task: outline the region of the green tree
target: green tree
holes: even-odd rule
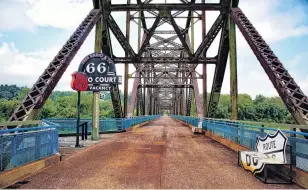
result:
[[[252,98],[247,94],[239,94],[238,97],[238,119],[241,120],[255,120],[255,113],[254,104]]]

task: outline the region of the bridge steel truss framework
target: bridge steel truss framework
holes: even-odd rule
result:
[[[165,110],[169,110],[171,114],[191,115],[192,104],[196,104],[196,111],[198,116],[214,117],[218,104],[228,58],[230,55],[230,70],[231,111],[232,119],[236,119],[237,113],[237,84],[236,41],[235,26],[237,26],[246,40],[293,117],[298,124],[308,124],[308,98],[301,90],[294,80],[242,11],[238,7],[238,0],[222,0],[218,3],[207,3],[203,0],[199,3],[195,3],[195,0],[179,0],[180,3],[152,3],[152,0],[138,1],[134,4],[127,0],[127,4],[114,4],[109,0],[93,0],[94,7],[48,66],[18,107],[14,111],[9,120],[14,121],[30,120],[36,116],[55,87],[73,58],[96,23],[101,22],[101,28],[96,27],[96,32],[102,32],[102,35],[97,35],[100,39],[95,39],[101,43],[102,52],[112,57],[116,64],[125,64],[124,110],[122,108],[118,85],[112,88],[111,94],[116,117],[132,116],[136,110],[137,115],[148,115],[160,113]],[[207,104],[206,86],[207,79],[206,64],[215,64],[215,70],[209,103]],[[124,10],[127,14],[126,28],[125,36],[110,13]],[[194,52],[194,19],[201,20],[202,24],[202,42]],[[129,42],[131,21],[138,24],[138,52],[135,52]],[[110,36],[110,32],[112,32],[124,50],[126,57],[118,57],[113,54]],[[220,11],[219,15],[207,33],[205,33],[205,11]],[[206,57],[207,51],[220,31],[220,41],[217,56],[213,57]],[[201,106],[197,79],[203,79],[203,102]],[[128,93],[128,78],[134,81],[129,106],[127,97]],[[180,27],[175,20],[180,18],[187,18],[185,27]],[[135,70],[132,74],[128,73],[128,64],[134,64]],[[203,64],[202,75],[195,70],[198,64]],[[155,19],[152,25],[148,26],[148,19]],[[172,29],[165,29],[166,24]],[[151,43],[151,39],[157,40]],[[188,30],[192,31],[190,36]],[[139,16],[134,15],[139,12]]]

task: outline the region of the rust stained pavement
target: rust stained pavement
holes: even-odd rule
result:
[[[274,185],[264,184],[249,173],[237,166],[237,153],[203,135],[194,135],[189,128],[170,118],[165,116],[151,122],[145,126],[129,132],[109,135],[101,142],[75,154],[74,154],[58,164],[44,170],[26,179],[23,184],[18,188],[25,188],[29,189],[36,188],[162,188],[261,188],[269,189],[276,188],[299,188],[294,185]]]

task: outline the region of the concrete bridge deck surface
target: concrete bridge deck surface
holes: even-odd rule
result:
[[[249,173],[237,166],[237,153],[203,135],[194,135],[189,128],[174,120],[169,117],[164,116],[134,131],[117,134],[112,134],[99,143],[71,156],[62,162],[49,168],[26,179],[20,188],[127,188],[229,188],[264,188],[268,189],[277,188],[300,188],[295,185],[282,185],[264,184]]]

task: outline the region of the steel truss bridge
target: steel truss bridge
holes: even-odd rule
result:
[[[175,115],[190,115],[193,103],[199,116],[213,117],[218,104],[228,57],[230,57],[231,97],[231,119],[237,119],[237,63],[236,40],[236,26],[240,30],[265,72],[297,123],[304,125],[308,125],[308,99],[274,53],[239,7],[239,0],[222,0],[218,3],[207,3],[203,0],[199,4],[194,0],[180,0],[176,3],[156,3],[152,0],[138,0],[133,3],[129,0],[124,4],[116,4],[109,0],[93,0],[93,8],[81,23],[59,52],[40,76],[30,91],[15,110],[9,120],[14,121],[21,121],[34,119],[55,87],[90,32],[95,27],[95,52],[101,52],[113,58],[115,62],[125,64],[124,91],[124,103],[122,107],[118,86],[113,86],[110,91],[112,98],[115,116],[119,118],[133,115],[135,109],[137,115],[153,115],[166,110]],[[127,15],[126,22],[126,34],[123,33],[111,14],[111,12],[125,11]],[[207,97],[207,64],[215,64],[215,70],[210,97]],[[202,22],[202,41],[197,49],[194,49],[194,22]],[[138,23],[138,49],[136,53],[130,44],[131,28],[131,23]],[[125,52],[125,57],[116,57],[113,53],[112,44],[110,36],[112,32]],[[205,16],[207,11],[217,11],[219,15],[206,34]],[[220,39],[217,55],[213,57],[208,57],[207,52],[216,37]],[[130,102],[128,103],[128,78],[134,80]],[[197,79],[203,79],[202,105],[200,99]],[[128,70],[129,63],[135,66],[135,71],[129,75]],[[202,64],[202,71],[196,71],[197,64]],[[184,24],[179,24],[179,19]]]

